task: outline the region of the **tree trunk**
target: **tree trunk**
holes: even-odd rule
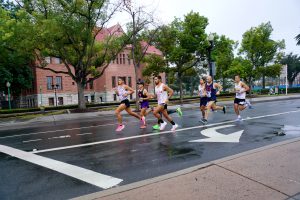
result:
[[[77,82],[78,96],[78,108],[81,109],[86,109],[86,104],[84,94],[84,86],[81,82]]]
[[[223,88],[223,92],[225,92],[226,88],[225,87],[225,79],[226,78],[222,77],[222,81],[223,85],[222,84]]]
[[[135,89],[136,93],[135,91],[136,100],[135,103],[136,107],[136,111],[140,111],[140,108],[138,99],[139,99],[138,95],[138,91],[137,84],[136,85],[136,91]],[[136,84],[138,80],[137,69],[139,66],[136,66],[136,63],[134,69],[135,67],[135,76]],[[134,87],[133,88],[134,90]]]
[[[181,74],[178,74],[180,89],[180,103],[183,104],[183,90],[182,79]]]
[[[265,78],[266,78],[264,74],[263,73],[262,80],[262,88],[265,89]]]
[[[250,76],[248,80],[249,80],[249,95],[251,99],[252,93],[252,79]]]

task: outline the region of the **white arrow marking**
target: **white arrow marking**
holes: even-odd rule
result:
[[[0,152],[4,153],[9,155],[26,161],[47,168],[61,173],[83,181],[105,189],[110,188],[117,185],[124,180],[116,178],[106,175],[102,174],[86,169],[76,166],[55,160],[23,151],[17,149],[2,145],[0,145]]]
[[[201,139],[189,141],[190,142],[223,142],[238,143],[242,134],[244,130],[238,131],[228,135],[226,135],[222,134],[216,131],[219,129],[226,128],[234,126],[235,125],[224,125],[222,126],[214,127],[206,129],[202,131],[201,130],[201,134],[209,138],[204,139]]]

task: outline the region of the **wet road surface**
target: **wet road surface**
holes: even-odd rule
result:
[[[116,122],[113,116],[99,116],[99,118],[57,122],[55,123],[34,124],[30,127],[11,127],[7,130],[0,130],[0,195],[1,199],[65,199],[103,190],[109,187],[126,184],[162,175],[231,155],[300,136],[300,128],[299,124],[300,114],[300,100],[287,100],[278,102],[256,103],[253,109],[246,109],[242,114],[244,121],[240,122],[232,122],[236,117],[231,106],[225,116],[222,112],[213,112],[210,116],[208,125],[204,126],[199,122],[200,113],[197,109],[185,110],[182,119],[175,113],[171,115],[180,126],[176,132],[169,131],[172,125],[167,125],[165,131],[153,131],[151,127],[156,121],[151,115],[147,119],[149,126],[145,129],[139,129],[139,121],[131,117],[125,117],[124,121],[126,125],[125,129],[120,133],[115,132]],[[211,141],[206,141],[209,136]]]

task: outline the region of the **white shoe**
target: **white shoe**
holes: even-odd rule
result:
[[[160,124],[160,130],[164,130],[167,124],[167,122],[162,122],[164,123]]]
[[[235,120],[233,121],[238,122],[242,121],[242,119],[243,118],[239,117]]]
[[[171,131],[175,131],[178,126],[177,124],[176,124],[172,126]]]

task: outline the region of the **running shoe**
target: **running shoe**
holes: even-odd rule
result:
[[[141,129],[145,129],[146,127],[146,125],[144,125],[140,126]]]
[[[121,125],[123,124],[119,125],[118,126],[116,130],[118,132],[122,131],[125,127],[125,125]]]
[[[226,114],[226,106],[223,106],[223,110],[222,108],[224,114]]]
[[[238,118],[233,121],[238,122],[242,121],[242,118],[240,117],[236,117]]]
[[[181,108],[179,106],[176,110],[176,111],[181,118],[183,114]]]
[[[141,120],[144,126],[146,125],[146,120],[144,116],[143,117],[142,115]]]
[[[206,124],[209,122],[205,119],[203,118],[199,121],[201,122],[205,125]]]
[[[159,130],[160,129],[160,125],[159,124],[155,124],[155,125],[151,127],[155,130]]]
[[[177,124],[176,124],[172,126],[171,131],[175,131],[178,126]]]
[[[160,124],[160,129],[161,131],[164,130],[167,124],[167,122],[164,122]]]

